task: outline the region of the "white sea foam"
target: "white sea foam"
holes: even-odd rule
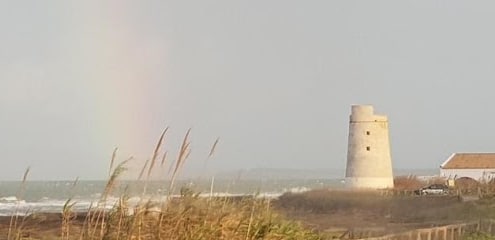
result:
[[[0,199],[0,202],[14,202],[18,201],[17,197],[13,196],[9,196],[5,197],[1,197]]]
[[[45,197],[42,198],[38,201],[32,201],[28,202],[23,200],[19,200],[15,197],[9,196],[11,197],[6,197],[0,198],[0,216],[21,215],[26,215],[37,212],[54,213],[61,213],[68,200],[62,200],[52,199]],[[72,204],[72,211],[77,212],[84,212],[89,210],[98,208],[101,209],[112,209],[118,203],[120,199],[116,197],[108,197],[104,203],[99,199],[95,198],[87,199],[80,199],[76,198],[72,199],[68,202]],[[248,194],[239,194],[224,192],[216,192],[212,193],[202,193],[198,195],[205,198],[212,197],[233,197],[254,196],[258,198],[278,198],[282,193],[270,193]],[[127,203],[130,208],[142,203],[162,203],[166,202],[167,196],[136,196],[127,199]],[[171,195],[170,198],[177,198],[181,195]]]
[[[17,214],[22,215],[37,212],[61,213],[70,195],[70,203],[74,203],[72,210],[78,212],[84,212],[97,207],[106,209],[110,209],[120,202],[120,197],[108,197],[104,203],[99,200],[103,197],[101,193],[105,186],[105,181],[84,181],[80,182],[74,187],[72,182],[42,182],[28,182],[26,190],[23,194],[23,201],[14,196],[17,191],[18,182],[0,182],[0,192],[6,195],[0,195],[0,215],[8,215]],[[217,181],[215,188],[217,190],[210,194],[210,187],[203,188],[199,187],[191,189],[194,191],[201,192],[198,197],[238,197],[251,196],[259,198],[276,198],[287,192],[300,193],[316,188],[320,188],[329,186],[338,187],[342,184],[337,180],[318,180],[282,180],[264,181],[262,187],[258,187],[260,181],[237,181],[234,187],[230,181]],[[128,194],[132,196],[126,200],[127,206],[131,208],[136,205],[150,202],[153,203],[165,203],[169,197],[175,198],[181,195],[167,195],[168,191],[164,190],[162,185],[150,186],[147,191],[154,194],[144,195],[139,194],[142,192],[139,183],[130,182],[129,192],[115,191],[117,196]],[[230,189],[229,192],[217,191],[220,189]],[[177,185],[187,185],[185,183]],[[260,189],[260,192],[255,192]]]
[[[58,200],[48,199],[44,198],[44,199],[34,202],[18,201],[0,202],[0,216],[19,215],[25,215],[37,212],[56,213],[62,212],[63,208],[67,204],[67,200]],[[91,208],[93,209],[97,207],[101,209],[110,209],[114,206],[117,201],[115,198],[112,198],[103,203],[98,203],[98,201],[85,199],[79,199],[71,200],[72,206],[72,210],[75,212],[82,212],[87,211]]]

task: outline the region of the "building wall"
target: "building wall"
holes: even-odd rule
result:
[[[457,179],[463,177],[468,177],[478,181],[483,181],[493,179],[495,178],[495,169],[442,169],[441,167],[440,172],[440,176],[445,177],[449,179]]]
[[[374,115],[372,106],[362,105],[352,106],[352,111],[350,117],[348,147],[346,177],[346,186],[353,188],[386,188],[393,187],[393,180],[392,163],[390,151],[388,120],[386,116]]]

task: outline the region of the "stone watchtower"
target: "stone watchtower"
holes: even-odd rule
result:
[[[392,163],[390,151],[388,121],[386,116],[374,115],[373,107],[368,105],[353,105],[350,117],[347,160],[346,177],[345,182],[347,187],[352,188],[368,188],[376,189],[393,187],[393,178]]]

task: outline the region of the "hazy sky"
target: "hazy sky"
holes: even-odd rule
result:
[[[1,1],[0,7],[0,155],[2,163],[0,179],[20,179],[26,167],[31,166],[31,179],[92,179],[105,178],[113,147],[120,147],[119,161],[134,155],[142,163],[149,157],[162,129],[171,126],[165,144],[173,159],[185,131],[191,126],[192,153],[187,165],[200,169],[215,138],[221,137],[215,157],[208,162],[208,169],[219,170],[266,167],[308,169],[321,168],[346,168],[348,117],[351,104],[373,104],[377,112],[389,115],[394,168],[436,168],[453,152],[495,152],[495,110],[492,106],[495,89],[495,2],[490,1],[234,1]]]

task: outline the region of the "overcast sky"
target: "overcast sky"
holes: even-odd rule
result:
[[[389,115],[393,163],[395,168],[437,168],[452,152],[495,152],[495,111],[493,107],[495,88],[495,2],[490,1],[233,1],[1,1],[0,8],[0,180],[21,178],[25,168],[31,166],[31,179],[105,179],[113,147],[119,147],[119,161],[132,155],[142,163],[149,157],[162,130],[169,125],[165,148],[171,152],[170,161],[174,158],[184,133],[191,127],[191,156],[187,164],[200,170],[214,140],[221,137],[214,158],[209,160],[208,167],[212,171],[264,167],[306,169],[325,168],[345,168],[347,148],[348,117],[351,104],[373,104],[377,113]]]

